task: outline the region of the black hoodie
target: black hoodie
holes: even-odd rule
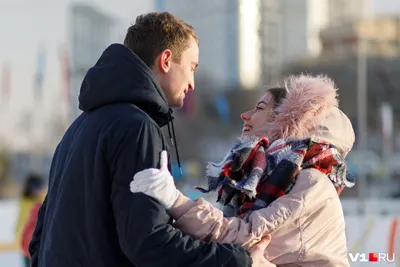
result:
[[[168,149],[167,144],[160,128],[170,122],[172,117],[163,92],[156,83],[150,70],[139,58],[123,45],[114,44],[106,49],[94,67],[89,70],[84,79],[79,96],[80,108],[83,112],[70,126],[56,149],[50,170],[48,194],[39,212],[38,221],[29,249],[32,256],[32,267],[137,267],[241,266],[251,266],[251,259],[248,252],[240,246],[227,244],[207,243],[192,239],[170,225],[171,220],[162,205],[152,198],[142,194],[132,194],[129,185],[135,173],[144,169],[159,166],[159,153],[164,149]]]

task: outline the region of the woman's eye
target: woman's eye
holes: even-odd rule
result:
[[[263,110],[263,108],[259,106],[258,107],[257,105],[256,110]]]

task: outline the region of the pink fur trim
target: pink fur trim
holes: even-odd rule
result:
[[[269,134],[272,139],[276,139],[281,138],[285,139],[290,138],[305,138],[309,132],[318,126],[332,107],[338,106],[337,93],[337,89],[332,79],[324,75],[313,76],[303,75],[290,76],[284,80],[284,85],[288,92],[287,95],[277,110],[277,115],[274,121],[269,127]]]

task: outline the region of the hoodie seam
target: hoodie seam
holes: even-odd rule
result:
[[[298,220],[298,225],[300,240],[300,251],[299,255],[298,260],[301,261],[306,257],[306,247],[304,241],[304,231],[303,222],[305,214],[307,214],[307,209],[304,203],[304,197],[302,203],[303,209],[303,213],[300,220]]]

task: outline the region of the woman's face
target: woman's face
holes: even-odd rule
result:
[[[264,134],[266,134],[267,130],[266,128],[268,123],[272,122],[274,118],[274,100],[272,94],[268,91],[258,102],[254,108],[241,114],[241,118],[244,122],[242,130],[242,136],[250,136],[254,135],[258,136]]]

